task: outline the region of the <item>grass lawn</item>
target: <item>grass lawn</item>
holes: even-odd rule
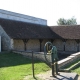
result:
[[[71,71],[74,72],[78,74],[79,76],[80,74],[80,66],[79,66],[75,69]]]
[[[0,54],[0,80],[23,80],[24,77],[30,75],[32,75],[32,60],[22,56],[22,55],[14,53],[2,53],[4,54]],[[47,71],[51,69],[44,63],[38,60],[33,61],[35,62],[34,66],[35,70],[35,74],[41,73]]]

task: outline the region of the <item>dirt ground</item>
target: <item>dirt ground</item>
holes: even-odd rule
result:
[[[80,76],[79,75],[78,80],[80,80]]]
[[[72,79],[67,79],[69,78],[63,79],[65,78],[61,79],[57,77],[52,77],[51,73],[51,69],[50,71],[45,72],[47,73],[44,73],[40,74],[34,76],[40,79],[31,79],[32,80],[74,80]],[[30,80],[29,78],[33,76],[27,76],[23,79],[26,80]],[[75,80],[80,80],[80,76],[77,76],[79,77]],[[70,75],[69,74],[69,76],[70,76]]]

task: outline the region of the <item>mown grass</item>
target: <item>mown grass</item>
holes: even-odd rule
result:
[[[73,72],[74,72],[78,74],[79,76],[80,74],[80,66],[76,67],[76,69],[70,71]]]
[[[32,75],[32,60],[28,58],[22,56],[22,55],[14,53],[2,53],[4,54],[0,54],[0,80],[23,80],[24,77],[30,75]],[[51,69],[44,63],[38,60],[33,61],[35,62],[34,66],[35,74],[41,73],[47,71]]]

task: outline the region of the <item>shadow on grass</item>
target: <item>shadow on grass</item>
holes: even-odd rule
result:
[[[31,64],[32,63],[32,59],[26,57],[20,54],[10,52],[8,53],[4,52],[6,53],[1,53],[0,56],[0,68],[3,67],[15,66],[20,65],[27,64]],[[34,60],[34,63],[42,63],[42,61],[38,60]],[[50,67],[51,67],[50,63],[45,61],[46,64]]]
[[[43,80],[41,78],[35,77],[31,77],[27,80]]]
[[[2,53],[4,54],[0,54],[0,68],[3,67],[15,66],[20,65],[27,64],[31,64],[32,63],[32,59],[28,58],[25,57],[19,54],[13,53]],[[43,63],[39,60],[34,60],[34,63]]]

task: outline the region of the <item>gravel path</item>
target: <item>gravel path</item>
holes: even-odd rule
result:
[[[37,77],[40,78],[40,80],[61,80],[60,78],[57,77],[57,78],[52,77],[52,75],[51,75],[51,70],[46,72],[46,73],[42,73],[42,74],[35,75],[35,77]],[[27,76],[24,78],[24,80],[29,80],[30,77],[32,77],[32,76]],[[73,79],[68,79],[67,77],[66,79],[62,79],[62,80],[73,80]],[[80,75],[77,80],[80,80]],[[38,80],[38,79],[34,79],[34,80]],[[70,75],[69,75],[70,76]],[[32,79],[33,80],[33,79]]]

